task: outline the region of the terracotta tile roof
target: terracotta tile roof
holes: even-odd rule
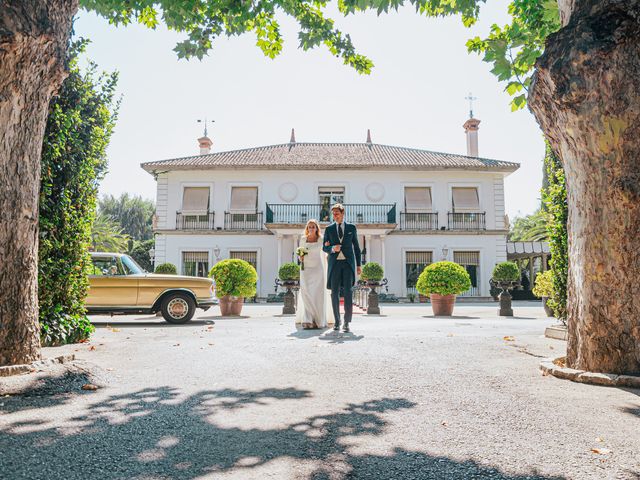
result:
[[[255,169],[268,169],[296,170],[300,169],[315,170],[337,169],[398,170],[433,170],[460,169],[478,171],[503,171],[512,172],[518,169],[520,165],[516,163],[402,147],[365,143],[289,143],[221,152],[143,163],[141,167],[150,173],[154,172],[174,170]]]

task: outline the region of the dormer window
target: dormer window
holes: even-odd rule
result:
[[[452,187],[452,202],[453,212],[479,212],[480,208],[478,190],[476,187]]]
[[[405,187],[404,191],[405,195],[405,212],[410,213],[417,213],[430,212],[432,209],[432,203],[431,188],[427,187]]]

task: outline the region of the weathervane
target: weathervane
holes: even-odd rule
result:
[[[478,98],[473,96],[471,92],[470,92],[468,96],[464,98],[467,100],[469,100],[470,110],[470,118],[473,118],[473,101],[478,99]]]
[[[204,136],[207,137],[208,135],[207,124],[208,122],[206,116],[205,116],[204,120],[200,119],[197,120],[198,123],[204,123]],[[209,121],[214,124],[215,120],[214,120]]]

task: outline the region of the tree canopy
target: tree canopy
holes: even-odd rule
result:
[[[186,38],[178,43],[174,49],[180,58],[203,58],[213,47],[217,37],[253,33],[256,37],[256,44],[268,58],[274,58],[281,53],[284,41],[277,18],[278,13],[294,18],[299,27],[298,37],[299,47],[308,50],[323,45],[334,55],[363,75],[370,73],[374,65],[372,60],[357,51],[350,36],[336,28],[333,20],[326,15],[327,0],[263,0],[254,2],[219,0],[80,0],[81,6],[98,14],[116,25],[125,25],[136,22],[154,30],[162,21],[170,30],[185,34]],[[542,53],[547,36],[560,28],[557,0],[514,0],[509,6],[510,24],[502,26],[494,24],[487,38],[474,37],[467,42],[468,51],[483,54],[483,60],[493,65],[492,71],[499,80],[507,82],[505,89],[512,97],[512,110],[522,108],[526,103],[526,97],[535,61]],[[419,14],[427,16],[460,15],[464,25],[472,26],[478,18],[483,0],[338,0],[339,11],[345,16],[370,9],[380,14],[395,11],[406,4],[414,7]]]
[[[115,222],[121,226],[123,232],[134,240],[149,240],[153,237],[152,222],[153,216],[155,212],[155,204],[152,200],[144,199],[140,196],[130,195],[124,192],[119,198],[112,195],[106,195],[101,198],[98,203],[98,209],[100,213],[111,218]]]

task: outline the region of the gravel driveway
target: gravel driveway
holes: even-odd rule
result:
[[[433,319],[429,306],[383,305],[383,317],[355,316],[351,334],[295,330],[292,318],[278,316],[281,305],[248,305],[242,311],[249,318],[229,319],[218,317],[219,310],[202,312],[186,326],[172,326],[155,317],[92,317],[99,328],[90,343],[44,350],[46,356],[75,353],[79,361],[66,368],[56,367],[48,375],[33,373],[35,387],[25,394],[0,397],[0,479],[196,479],[464,479],[640,479],[640,391],[584,385],[542,376],[537,367],[541,357],[562,355],[566,343],[543,337],[544,328],[553,323],[536,304],[516,304],[514,319],[496,318],[497,305],[457,305],[455,318]],[[102,386],[96,391],[81,391],[80,386],[90,381]]]

